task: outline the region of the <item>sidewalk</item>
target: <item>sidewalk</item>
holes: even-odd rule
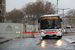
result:
[[[63,40],[64,39],[70,43],[75,45],[75,36],[63,36]]]
[[[5,43],[3,42],[7,42],[13,39],[11,38],[0,38],[0,44]]]
[[[75,32],[70,32],[72,33],[65,33],[62,35],[67,36],[75,36]]]

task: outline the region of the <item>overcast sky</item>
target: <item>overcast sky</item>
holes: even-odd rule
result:
[[[6,11],[8,12],[14,9],[14,8],[19,9],[20,9],[25,5],[30,2],[36,2],[36,0],[6,0]],[[58,0],[58,8],[66,8],[75,9],[75,0]],[[56,5],[57,5],[57,0],[47,0],[49,1]],[[60,10],[59,13],[60,15],[62,12],[62,10]],[[68,10],[65,10],[66,13],[69,9],[66,9]]]

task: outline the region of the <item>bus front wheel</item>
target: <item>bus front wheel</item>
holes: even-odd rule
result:
[[[61,39],[63,37],[61,36],[57,36],[57,39]]]
[[[42,39],[45,39],[47,37],[42,37]]]

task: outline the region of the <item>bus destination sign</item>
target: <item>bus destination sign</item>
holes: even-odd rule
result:
[[[58,19],[58,17],[42,17],[42,20],[49,19]]]

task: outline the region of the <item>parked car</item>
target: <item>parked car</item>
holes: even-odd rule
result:
[[[63,31],[65,34],[66,30],[67,29],[62,29],[62,33]]]
[[[70,27],[67,27],[65,28],[66,32],[71,32]]]
[[[66,27],[65,30],[66,28],[66,32],[75,32],[75,28],[73,27]]]

